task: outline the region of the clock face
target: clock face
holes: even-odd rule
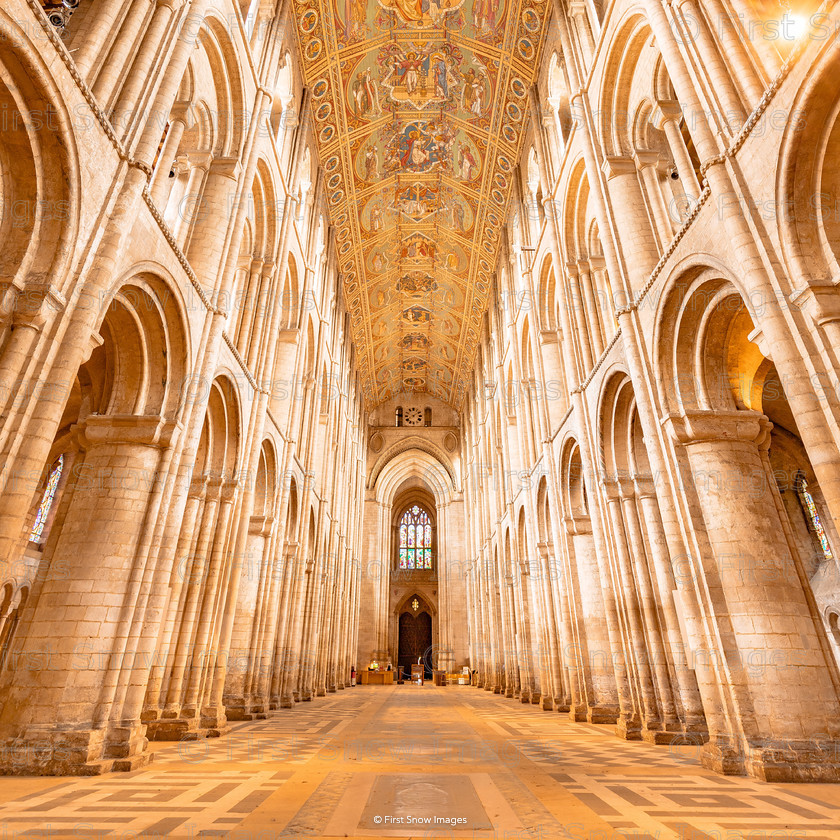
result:
[[[423,413],[421,409],[414,407],[410,407],[405,410],[404,417],[404,421],[406,425],[415,426],[422,425],[423,419]]]

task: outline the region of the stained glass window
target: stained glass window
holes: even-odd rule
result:
[[[56,491],[63,467],[63,455],[60,455],[57,460],[49,476],[46,486],[29,539],[33,542],[40,543],[43,541],[43,531],[50,510],[53,503]]]
[[[824,527],[822,523],[814,500],[804,476],[800,473],[796,477],[794,485],[801,504],[810,524],[811,528],[814,532],[820,544],[826,560],[832,560],[833,556]]]
[[[432,529],[430,520],[426,511],[418,505],[414,505],[405,511],[400,521],[399,565],[400,569],[432,569]]]

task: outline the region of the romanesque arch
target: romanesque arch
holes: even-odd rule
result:
[[[720,744],[719,719],[710,720],[711,740],[703,755],[708,764],[742,760],[751,774],[772,775],[775,759],[765,746],[790,737],[787,722],[767,713],[784,691],[788,708],[808,707],[815,738],[835,737],[836,718],[828,710],[837,704],[837,667],[809,575],[832,556],[836,539],[830,521],[808,516],[807,498],[798,503],[796,496],[807,491],[818,515],[820,475],[797,434],[797,424],[807,419],[792,417],[776,367],[755,342],[760,339],[749,310],[736,285],[719,270],[697,267],[670,285],[661,311],[657,363],[661,377],[660,394],[669,414],[668,429],[683,470],[704,542],[699,545],[703,566],[697,572],[704,585],[696,595],[715,616],[711,643],[724,663],[756,656],[755,638],[742,629],[748,624],[774,627],[802,663],[795,669],[771,666],[772,678],[763,670],[720,679],[729,702],[738,709],[739,734],[725,733],[739,742],[737,757]],[[736,564],[730,563],[733,541],[739,545]],[[796,686],[808,685],[807,693],[788,683],[796,671]],[[724,620],[733,630],[724,632]]]

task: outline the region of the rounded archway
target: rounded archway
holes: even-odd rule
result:
[[[456,490],[451,465],[443,463],[427,451],[416,448],[401,450],[394,446],[390,460],[376,459],[368,483],[372,492],[367,499],[365,516],[370,525],[371,536],[365,563],[367,595],[362,598],[358,645],[358,661],[363,663],[386,654],[394,665],[400,660],[400,617],[402,604],[411,603],[415,596],[429,607],[433,645],[431,657],[435,667],[448,668],[456,661],[465,663],[467,645],[464,623],[454,620],[464,601],[464,581],[458,565],[464,562],[454,551],[463,528],[462,502]]]

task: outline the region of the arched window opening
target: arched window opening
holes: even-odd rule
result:
[[[828,616],[828,623],[829,631],[833,640],[838,647],[840,647],[840,615],[836,612],[831,612]]]
[[[64,463],[64,456],[60,454],[50,473],[44,493],[41,500],[29,540],[38,544],[42,544],[45,538],[44,531],[48,516],[54,501],[55,495],[62,472]]]
[[[17,604],[10,611],[0,630],[0,672],[4,668],[9,651],[24,607],[28,598],[28,587],[23,587],[20,591],[17,600]],[[9,607],[4,607],[4,611]]]
[[[424,570],[432,570],[432,528],[430,519],[426,511],[417,504],[407,509],[400,520],[399,535],[399,568],[411,570],[415,569]]]
[[[400,428],[403,424],[403,410],[402,406],[397,406],[395,413],[395,425]]]
[[[832,560],[833,556],[826,532],[821,521],[820,516],[804,475],[800,472],[796,477],[794,483],[795,490],[810,530],[816,536],[826,560]]]
[[[432,411],[430,407],[426,407],[424,411],[424,424],[427,428],[432,426]]]

